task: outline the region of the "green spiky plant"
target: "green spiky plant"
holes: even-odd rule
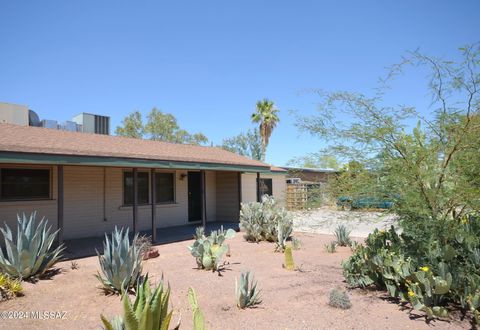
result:
[[[240,274],[239,280],[236,279],[235,286],[237,308],[243,309],[257,305],[261,303],[260,291],[254,278],[253,274],[249,271]]]
[[[340,246],[350,246],[352,242],[350,236],[351,230],[350,230],[344,225],[340,225],[338,226],[337,226],[334,232],[334,235],[336,239],[337,244]]]
[[[195,291],[191,286],[188,291],[188,298],[193,314],[193,329],[196,330],[204,330],[206,329],[204,317],[202,312],[200,309]]]
[[[336,241],[332,241],[327,244],[325,244],[325,250],[329,253],[335,253],[336,251],[337,243]]]
[[[17,279],[12,279],[8,277],[8,276],[4,274],[0,274],[0,301],[5,300],[7,300],[20,295],[22,294],[22,290],[21,281]]]
[[[293,258],[292,249],[290,246],[286,246],[285,250],[284,251],[284,255],[285,259],[284,268],[291,271],[295,270],[295,266]]]
[[[17,235],[15,238],[9,226],[5,224],[5,228],[0,228],[4,238],[4,243],[7,253],[6,257],[0,248],[0,271],[15,279],[26,279],[44,274],[50,268],[61,259],[64,248],[63,243],[54,249],[52,246],[59,230],[51,233],[51,226],[48,228],[48,220],[44,218],[37,224],[36,221],[36,212],[33,212],[28,219],[24,212],[22,216],[17,215]]]
[[[172,318],[173,312],[169,311],[170,287],[165,288],[162,280],[152,292],[147,274],[143,280],[137,283],[135,300],[132,305],[127,292],[123,292],[122,296],[123,310],[123,317],[118,316],[109,321],[101,314],[101,319],[106,330],[111,330],[135,329],[140,330],[168,330]],[[178,323],[174,329],[179,329],[181,323]]]
[[[347,309],[351,308],[351,303],[348,294],[343,290],[339,288],[335,288],[330,292],[329,299],[329,305],[333,307],[343,309]]]
[[[136,235],[131,244],[129,238],[129,232],[128,227],[124,232],[124,229],[119,230],[116,226],[110,238],[105,233],[104,250],[103,256],[97,251],[102,273],[95,275],[102,284],[104,290],[108,293],[120,293],[123,291],[129,291],[135,284],[141,275],[142,269],[141,260],[142,262],[141,247],[134,243],[138,236]]]

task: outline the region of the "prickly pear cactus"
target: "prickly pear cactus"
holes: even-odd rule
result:
[[[212,231],[210,236],[207,237],[202,231],[197,230],[196,240],[191,246],[187,247],[196,260],[198,268],[203,269],[217,271],[221,266],[221,261],[229,249],[228,245],[224,243],[227,238],[231,238],[235,236],[235,231],[231,229],[225,231],[222,226],[221,229],[217,231]]]

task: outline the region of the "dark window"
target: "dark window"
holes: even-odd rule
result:
[[[138,204],[149,204],[149,172],[137,172],[138,190]],[[133,192],[133,172],[124,172],[124,205],[133,205],[133,201],[134,197]]]
[[[17,200],[40,199],[50,199],[50,169],[22,169],[4,168],[0,170],[0,198],[3,200]]]
[[[175,199],[174,188],[174,173],[155,173],[156,200],[156,203],[173,203]]]
[[[261,196],[266,195],[272,196],[273,195],[272,186],[272,179],[260,179],[260,194]]]

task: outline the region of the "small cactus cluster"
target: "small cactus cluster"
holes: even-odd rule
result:
[[[349,298],[348,294],[343,290],[339,288],[335,288],[330,292],[329,301],[329,305],[333,307],[343,309],[347,309],[351,308],[352,305]]]

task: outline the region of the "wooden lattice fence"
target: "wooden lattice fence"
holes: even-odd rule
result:
[[[306,209],[308,200],[308,192],[307,185],[302,183],[297,183],[295,184],[287,184],[286,199],[286,205],[288,210],[302,210]]]

